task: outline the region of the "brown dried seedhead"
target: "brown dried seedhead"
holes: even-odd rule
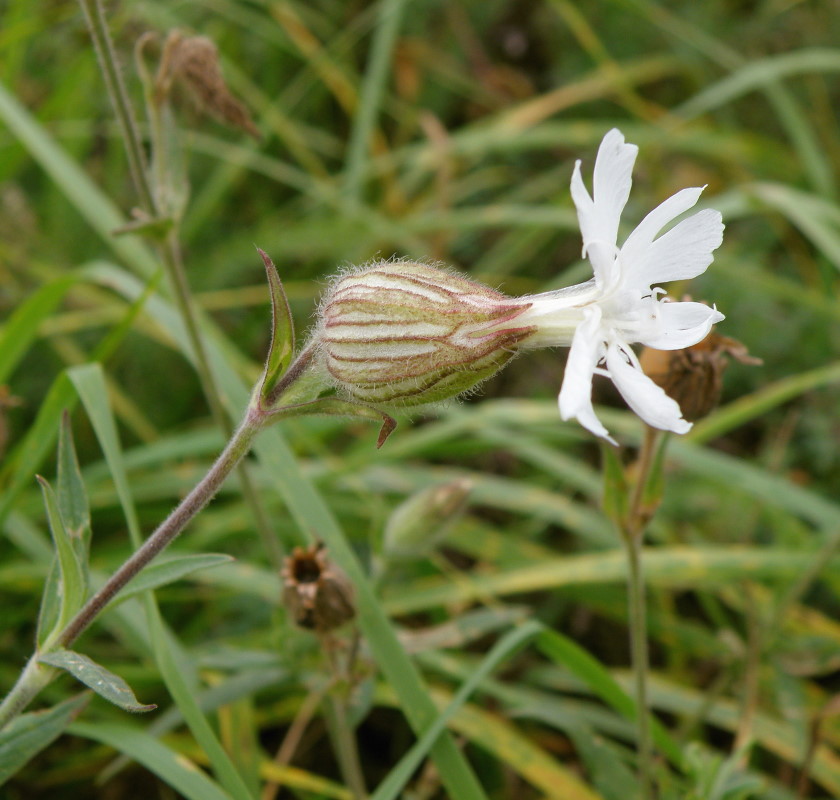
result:
[[[348,577],[329,560],[323,543],[319,542],[306,548],[297,547],[290,556],[285,559],[281,575],[283,582],[283,603],[299,626],[321,633],[332,631],[354,617],[356,613],[353,587]]]
[[[230,92],[221,71],[218,50],[210,39],[200,36],[185,36],[181,31],[171,31],[164,45],[160,66],[156,79],[157,98],[159,102],[169,94],[173,81],[186,87],[201,109],[210,114],[222,123],[244,131],[256,139],[261,139],[260,134],[245,105]]]
[[[641,355],[641,364],[644,372],[672,398],[677,401],[685,419],[693,422],[707,416],[719,401],[722,389],[722,375],[730,357],[744,364],[762,364],[761,360],[750,356],[745,345],[738,341],[718,334],[712,330],[702,342],[684,349],[668,351],[645,348]]]

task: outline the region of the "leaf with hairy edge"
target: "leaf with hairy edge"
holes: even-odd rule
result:
[[[81,608],[86,596],[86,585],[84,569],[61,517],[55,493],[49,483],[42,476],[36,476],[42,490],[50,527],[56,548],[60,579],[60,613],[57,625],[62,626]]]
[[[132,690],[124,680],[95,662],[85,655],[69,650],[62,649],[43,655],[38,658],[40,663],[66,670],[84,684],[108,701],[127,711],[138,713],[153,710],[158,707],[154,704],[145,705],[138,702]]]
[[[23,714],[11,722],[0,734],[0,785],[2,785],[30,760],[54,741],[86,706],[92,695],[88,692],[84,692],[61,703],[50,709]]]
[[[263,378],[260,389],[260,398],[266,399],[290,364],[295,345],[295,337],[293,321],[288,302],[281,280],[275,266],[269,256],[262,249],[257,249],[264,263],[268,280],[272,307],[272,316],[271,339]]]
[[[381,447],[396,427],[397,423],[390,415],[370,406],[333,397],[326,397],[309,402],[280,408],[271,414],[272,419],[277,420],[300,416],[313,415],[356,417],[382,423],[377,442],[377,448]]]

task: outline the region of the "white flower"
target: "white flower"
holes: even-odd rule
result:
[[[690,429],[677,403],[644,374],[630,345],[637,343],[663,350],[686,348],[700,341],[723,316],[713,308],[694,302],[668,302],[656,283],[695,277],[705,271],[722,239],[723,225],[719,211],[702,210],[655,238],[666,225],[696,204],[702,188],[684,189],[650,212],[619,249],[616,243],[620,217],[628,197],[637,147],[627,144],[618,129],[606,134],[595,161],[593,197],[585,190],[578,161],[570,184],[583,236],[583,253],[593,266],[594,278],[583,284],[538,295],[512,298],[437,266],[407,261],[376,262],[337,278],[322,301],[314,337],[319,363],[339,392],[356,402],[375,405],[418,406],[462,394],[503,367],[519,350],[547,346],[571,346],[558,404],[563,419],[576,418],[587,430],[614,442],[595,414],[590,400],[594,374],[610,377],[630,407],[650,426],[682,433]]]
[[[723,225],[720,213],[709,208],[692,215],[655,239],[664,226],[696,204],[703,188],[685,188],[651,211],[620,247],[616,246],[620,216],[630,194],[632,168],[639,148],[626,143],[622,134],[614,128],[605,136],[598,151],[594,171],[594,191],[591,197],[583,183],[578,160],[570,183],[583,238],[583,254],[591,263],[595,277],[586,284],[529,298],[532,307],[516,322],[537,324],[539,332],[527,342],[527,346],[567,343],[570,323],[575,325],[565,374],[558,400],[562,419],[576,418],[588,430],[615,443],[591,407],[591,387],[594,373],[610,377],[632,410],[651,426],[685,434],[692,425],[683,418],[678,404],[644,374],[630,344],[637,343],[664,350],[685,348],[702,340],[723,316],[713,308],[695,302],[669,302],[655,283],[692,278],[704,272],[713,259],[712,253],[722,242]]]

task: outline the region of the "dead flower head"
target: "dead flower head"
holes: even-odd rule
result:
[[[186,36],[176,29],[169,34],[164,45],[162,58],[156,81],[157,92],[159,100],[168,95],[173,82],[177,82],[187,88],[201,109],[225,124],[243,131],[259,140],[261,136],[245,105],[231,93],[222,75],[217,47],[209,38],[201,36]]]
[[[281,575],[283,582],[283,603],[299,626],[321,633],[332,631],[354,617],[356,613],[353,587],[348,577],[329,560],[323,543],[319,542],[306,548],[297,547],[285,560]]]
[[[708,415],[719,402],[722,389],[722,375],[730,357],[744,364],[762,364],[761,360],[750,356],[745,345],[734,339],[722,336],[712,331],[700,342],[684,349],[667,351],[647,348],[640,354],[643,371],[672,398],[678,402],[686,420],[695,421]]]

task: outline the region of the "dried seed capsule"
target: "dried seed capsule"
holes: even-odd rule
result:
[[[736,340],[722,336],[713,331],[698,343],[685,349],[665,351],[647,348],[642,352],[640,359],[644,372],[671,397],[677,401],[686,420],[696,421],[708,415],[719,402],[722,389],[722,375],[730,357],[744,364],[761,364],[761,360],[748,355],[746,347]]]
[[[356,613],[353,587],[348,577],[335,565],[328,560],[324,544],[319,542],[307,548],[296,547],[291,555],[285,559],[281,575],[283,582],[283,602],[299,626],[322,633],[332,631],[354,617]]]
[[[467,478],[462,478],[427,488],[414,494],[397,507],[386,523],[383,540],[383,550],[387,557],[392,559],[420,557],[431,551],[447,534],[466,509],[473,482]]]

